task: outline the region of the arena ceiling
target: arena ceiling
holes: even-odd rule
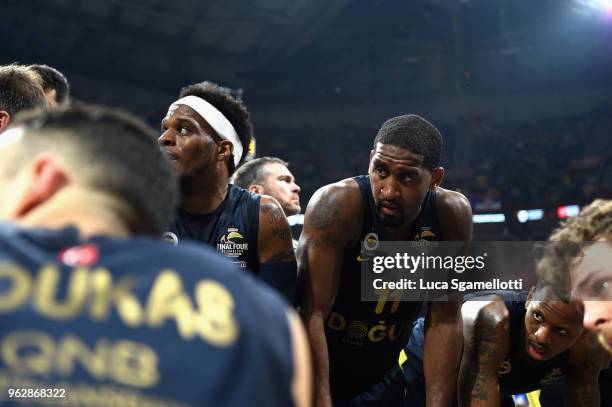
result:
[[[461,75],[471,76],[483,55],[489,55],[499,65],[500,73],[491,80],[506,79],[513,64],[525,51],[546,49],[555,27],[565,24],[559,16],[572,0],[349,0],[116,0],[4,0],[2,8],[3,20],[0,33],[5,40],[0,47],[0,62],[47,63],[71,74],[82,74],[168,90],[189,82],[210,79],[235,87],[252,87],[256,81],[259,91],[319,91],[323,88],[339,93],[358,88],[360,92],[369,92],[401,82],[430,93],[445,89]]]

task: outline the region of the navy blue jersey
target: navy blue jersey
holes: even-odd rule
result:
[[[363,258],[361,254],[361,243],[345,249],[337,294],[326,324],[326,334],[330,364],[330,382],[332,397],[336,400],[350,399],[382,380],[386,373],[396,365],[399,353],[410,335],[412,322],[418,314],[421,307],[421,302],[398,301],[391,298],[382,298],[378,303],[361,301],[360,262]],[[418,217],[407,240],[442,240],[442,234],[437,218],[435,192],[428,192]],[[383,230],[379,223],[368,176],[354,177],[360,188],[364,213],[364,224],[359,242],[374,233],[377,239],[384,240]]]
[[[186,243],[177,247],[145,238],[123,239],[96,236],[83,242],[74,228],[58,230],[24,230],[10,224],[0,224],[0,400],[7,398],[7,388],[63,388],[72,405],[237,406],[289,406],[293,404],[290,392],[293,369],[291,339],[286,314],[287,307],[280,297],[248,275],[240,272],[212,250]]]
[[[535,361],[526,362],[515,356],[522,352],[525,325],[524,320],[526,312],[525,305],[527,293],[523,292],[501,291],[485,291],[465,295],[464,300],[477,300],[483,296],[496,295],[503,299],[509,312],[510,322],[510,329],[509,333],[510,341],[508,356],[498,369],[501,399],[507,400],[511,395],[530,392],[547,386],[567,373],[569,366],[569,350],[545,362]],[[403,374],[406,382],[408,398],[419,402],[415,402],[415,406],[425,406],[425,385],[423,371],[423,354],[425,327],[424,318],[419,318],[412,328],[412,333],[408,344],[404,349],[405,361],[402,365]]]
[[[257,274],[259,270],[258,247],[260,196],[233,185],[229,184],[226,196],[222,203],[213,212],[203,215],[191,214],[180,209],[177,210],[171,224],[170,233],[166,233],[165,238],[175,243],[185,240],[200,242],[211,246],[223,254],[238,267],[247,269]]]
[[[518,293],[507,291],[493,292],[503,299],[509,312],[510,320],[510,342],[508,356],[498,370],[500,385],[500,391],[502,395],[509,395],[530,392],[551,384],[567,373],[569,368],[569,351],[564,352],[547,361],[526,361],[516,355],[525,352],[525,345],[523,340],[525,332],[525,318],[526,312],[524,300],[526,293]]]

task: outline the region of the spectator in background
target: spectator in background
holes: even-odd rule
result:
[[[43,90],[40,85],[41,80],[38,74],[31,68],[24,66],[13,64],[11,65],[0,66],[0,133],[4,131],[14,118],[17,113],[26,110],[47,106],[47,102]]]
[[[29,67],[37,72],[41,79],[41,83],[46,99],[51,107],[56,107],[69,101],[70,87],[68,80],[60,71],[50,66],[42,64],[34,64]]]

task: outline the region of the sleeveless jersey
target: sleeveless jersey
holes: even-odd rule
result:
[[[503,299],[509,312],[510,320],[510,334],[509,355],[500,367],[498,372],[500,385],[500,391],[502,395],[509,395],[530,392],[551,384],[567,373],[569,368],[569,351],[564,352],[547,361],[537,361],[527,362],[513,356],[523,351],[524,344],[523,340],[525,327],[525,317],[526,313],[525,304],[526,293],[520,293],[508,291],[500,291],[494,293]]]
[[[364,223],[359,243],[345,249],[337,294],[325,326],[330,364],[330,383],[333,400],[347,400],[364,391],[384,378],[386,373],[396,365],[399,353],[408,340],[413,320],[419,313],[422,302],[402,302],[382,298],[378,303],[361,301],[361,242],[372,233],[376,234],[377,239],[384,240],[383,230],[379,222],[368,176],[359,176],[354,178],[360,188],[364,211]],[[411,232],[405,240],[418,240],[422,238],[429,240],[439,240],[443,238],[436,211],[436,193],[428,192]]]
[[[248,275],[238,271],[212,250],[186,243],[177,247],[155,240],[142,238],[116,239],[101,236],[81,241],[75,228],[57,230],[21,229],[11,224],[0,224],[0,399],[6,400],[8,388],[31,389],[59,389],[56,401],[71,399],[69,405],[110,406],[152,405],[159,406],[293,406],[290,389],[293,372],[292,349],[285,304],[277,295]]]
[[[259,212],[260,208],[260,196],[233,185],[229,184],[226,196],[222,203],[213,212],[203,215],[190,214],[180,209],[177,210],[171,224],[170,233],[165,234],[165,239],[174,242],[188,240],[207,244],[223,254],[238,267],[247,269],[257,274],[259,270],[258,251]]]

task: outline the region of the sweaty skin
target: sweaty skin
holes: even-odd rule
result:
[[[509,312],[501,297],[493,295],[466,302],[462,309],[464,329],[464,348],[458,383],[460,407],[495,407],[501,404],[498,370],[503,361],[510,356],[514,360],[523,360],[533,364],[548,360],[564,352],[569,350],[570,364],[565,394],[565,406],[599,406],[599,394],[597,378],[601,369],[605,365],[604,351],[597,345],[595,335],[581,331],[581,313],[576,311],[575,305],[557,301],[527,301],[526,308],[523,348],[516,354],[509,355],[510,333]]]
[[[298,249],[298,258],[300,305],[299,309],[304,319],[311,344],[313,356],[315,402],[317,406],[332,406],[329,382],[329,360],[324,325],[335,299],[339,283],[344,249],[359,241],[364,217],[363,203],[358,184],[351,178],[324,187],[315,193],[306,210],[304,226]],[[423,157],[399,147],[379,143],[371,154],[369,172],[374,200],[377,205],[379,218],[385,226],[384,231],[389,240],[413,240],[408,234],[428,190],[435,190],[438,196],[437,211],[445,240],[468,241],[472,238],[471,208],[467,199],[460,194],[439,188],[444,172],[440,167],[432,172],[421,165]],[[446,406],[450,404],[455,393],[457,368],[459,364],[461,345],[461,324],[460,303],[451,301],[432,304],[429,310],[429,323],[426,333],[424,358],[428,406]]]

